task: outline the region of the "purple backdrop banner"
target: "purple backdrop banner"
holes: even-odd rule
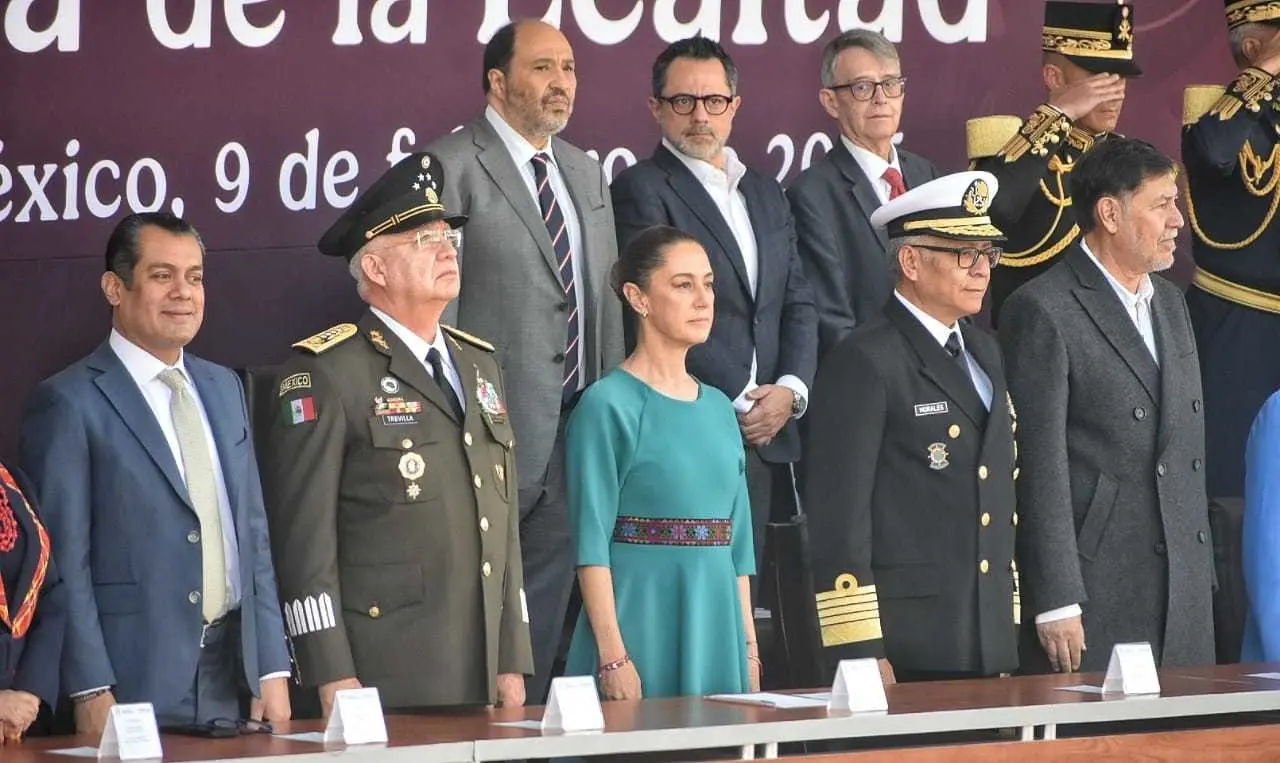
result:
[[[116,221],[132,210],[172,209],[200,228],[208,247],[206,323],[192,350],[230,366],[278,362],[297,338],[358,314],[359,306],[342,263],[318,256],[313,244],[335,216],[396,159],[476,116],[482,108],[482,43],[509,18],[542,17],[564,29],[576,50],[579,86],[575,112],[564,137],[601,157],[609,176],[653,149],[658,135],[646,109],[651,61],[667,42],[700,32],[723,41],[740,65],[742,105],[731,141],[747,162],[787,181],[827,150],[833,127],[816,100],[821,45],[843,28],[875,27],[899,44],[909,85],[903,128],[905,144],[952,170],[964,166],[964,119],[990,113],[1027,114],[1043,97],[1039,71],[1040,2],[1031,0],[202,0],[4,0],[0,34],[0,323],[7,341],[0,362],[0,457],[13,455],[21,404],[34,383],[87,352],[105,337],[110,318],[98,288],[105,239]],[[1225,81],[1231,73],[1219,0],[1136,0],[1137,54],[1147,76],[1132,83],[1120,130],[1151,140],[1176,156],[1183,86]]]

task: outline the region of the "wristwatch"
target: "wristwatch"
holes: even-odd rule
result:
[[[791,407],[791,414],[792,418],[797,418],[803,414],[807,408],[807,402],[806,398],[793,390],[793,401]]]

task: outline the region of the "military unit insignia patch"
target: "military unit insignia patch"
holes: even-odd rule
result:
[[[295,425],[314,421],[318,418],[314,397],[308,396],[283,402],[283,417],[291,425]]]
[[[476,398],[484,414],[495,422],[505,421],[507,410],[493,383],[484,378],[476,367]]]
[[[399,383],[394,377],[388,376],[384,376],[380,381],[380,387],[383,392],[389,395],[397,393],[399,390]]]
[[[278,396],[282,397],[289,392],[294,391],[311,388],[311,374],[307,372],[303,372],[293,374],[280,381],[278,392]]]

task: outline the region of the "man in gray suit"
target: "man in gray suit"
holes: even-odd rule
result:
[[[1149,274],[1172,266],[1177,232],[1184,223],[1176,205],[1178,189],[1174,162],[1143,141],[1115,137],[1098,145],[1077,162],[1073,177],[1073,195],[1083,236],[1052,269],[1015,292],[1004,304],[999,320],[1010,389],[1018,413],[1021,468],[1017,501],[1022,519],[1018,540],[1024,612],[1021,664],[1028,671],[1105,670],[1114,643],[1149,641],[1158,664],[1173,666],[1209,664],[1214,660],[1212,601],[1213,566],[1203,469],[1204,427],[1198,359],[1187,308],[1177,286]]]
[[[840,138],[824,158],[801,174],[787,191],[795,221],[798,252],[815,295],[819,321],[819,359],[858,324],[879,315],[893,290],[885,231],[869,224],[870,215],[887,201],[939,175],[931,161],[892,145],[902,114],[906,83],[897,51],[889,40],[875,31],[848,30],[829,42],[823,52],[819,98],[824,109],[838,123]]]
[[[609,269],[617,256],[613,214],[607,181],[598,162],[555,135],[566,125],[572,110],[576,86],[573,50],[558,29],[537,21],[521,21],[500,29],[485,47],[483,85],[488,105],[482,116],[460,130],[437,140],[430,148],[445,166],[449,184],[442,197],[446,208],[471,216],[460,250],[462,290],[444,320],[493,341],[506,378],[511,421],[517,442],[520,534],[536,673],[526,689],[530,703],[541,703],[563,626],[574,574],[563,479],[563,424],[580,390],[622,359],[621,309],[607,286]]]

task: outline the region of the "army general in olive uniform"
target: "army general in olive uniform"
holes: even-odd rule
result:
[[[1016,626],[1019,616],[1015,555],[1015,424],[998,344],[966,318],[980,310],[990,274],[999,261],[1001,234],[988,217],[991,200],[1003,191],[989,172],[963,172],[924,183],[884,204],[871,215],[872,224],[889,232],[888,266],[897,273],[896,287],[878,319],[858,327],[828,353],[814,384],[805,460],[804,503],[808,517],[818,619],[825,666],[833,671],[840,659],[876,657],[902,681],[937,680],[1011,673],[1018,665]]]
[[[297,352],[284,367],[278,383],[279,411],[269,430],[263,478],[280,589],[301,682],[318,689],[327,716],[335,690],[375,685],[386,708],[402,710],[472,704],[520,705],[524,700],[523,675],[533,671],[518,538],[514,444],[499,366],[490,344],[438,323],[440,315],[459,290],[457,247],[462,216],[447,216],[439,198],[444,180],[439,162],[425,152],[402,160],[360,197],[322,237],[319,246],[324,254],[345,257],[369,310],[357,324],[341,324],[296,344]]]
[[[1014,116],[987,116],[967,122],[967,141],[971,168],[991,172],[999,179],[1001,191],[991,210],[992,221],[1008,235],[1008,246],[999,267],[993,269],[991,281],[991,316],[995,322],[1004,299],[1016,288],[1047,269],[1081,235],[1072,206],[1070,176],[1078,158],[1114,131],[1124,100],[1126,78],[1141,75],[1133,53],[1135,30],[1132,7],[1124,2],[1086,3],[1049,0],[1045,5],[1045,21],[1042,34],[1043,65],[1042,76],[1050,98],[1023,121]]]

